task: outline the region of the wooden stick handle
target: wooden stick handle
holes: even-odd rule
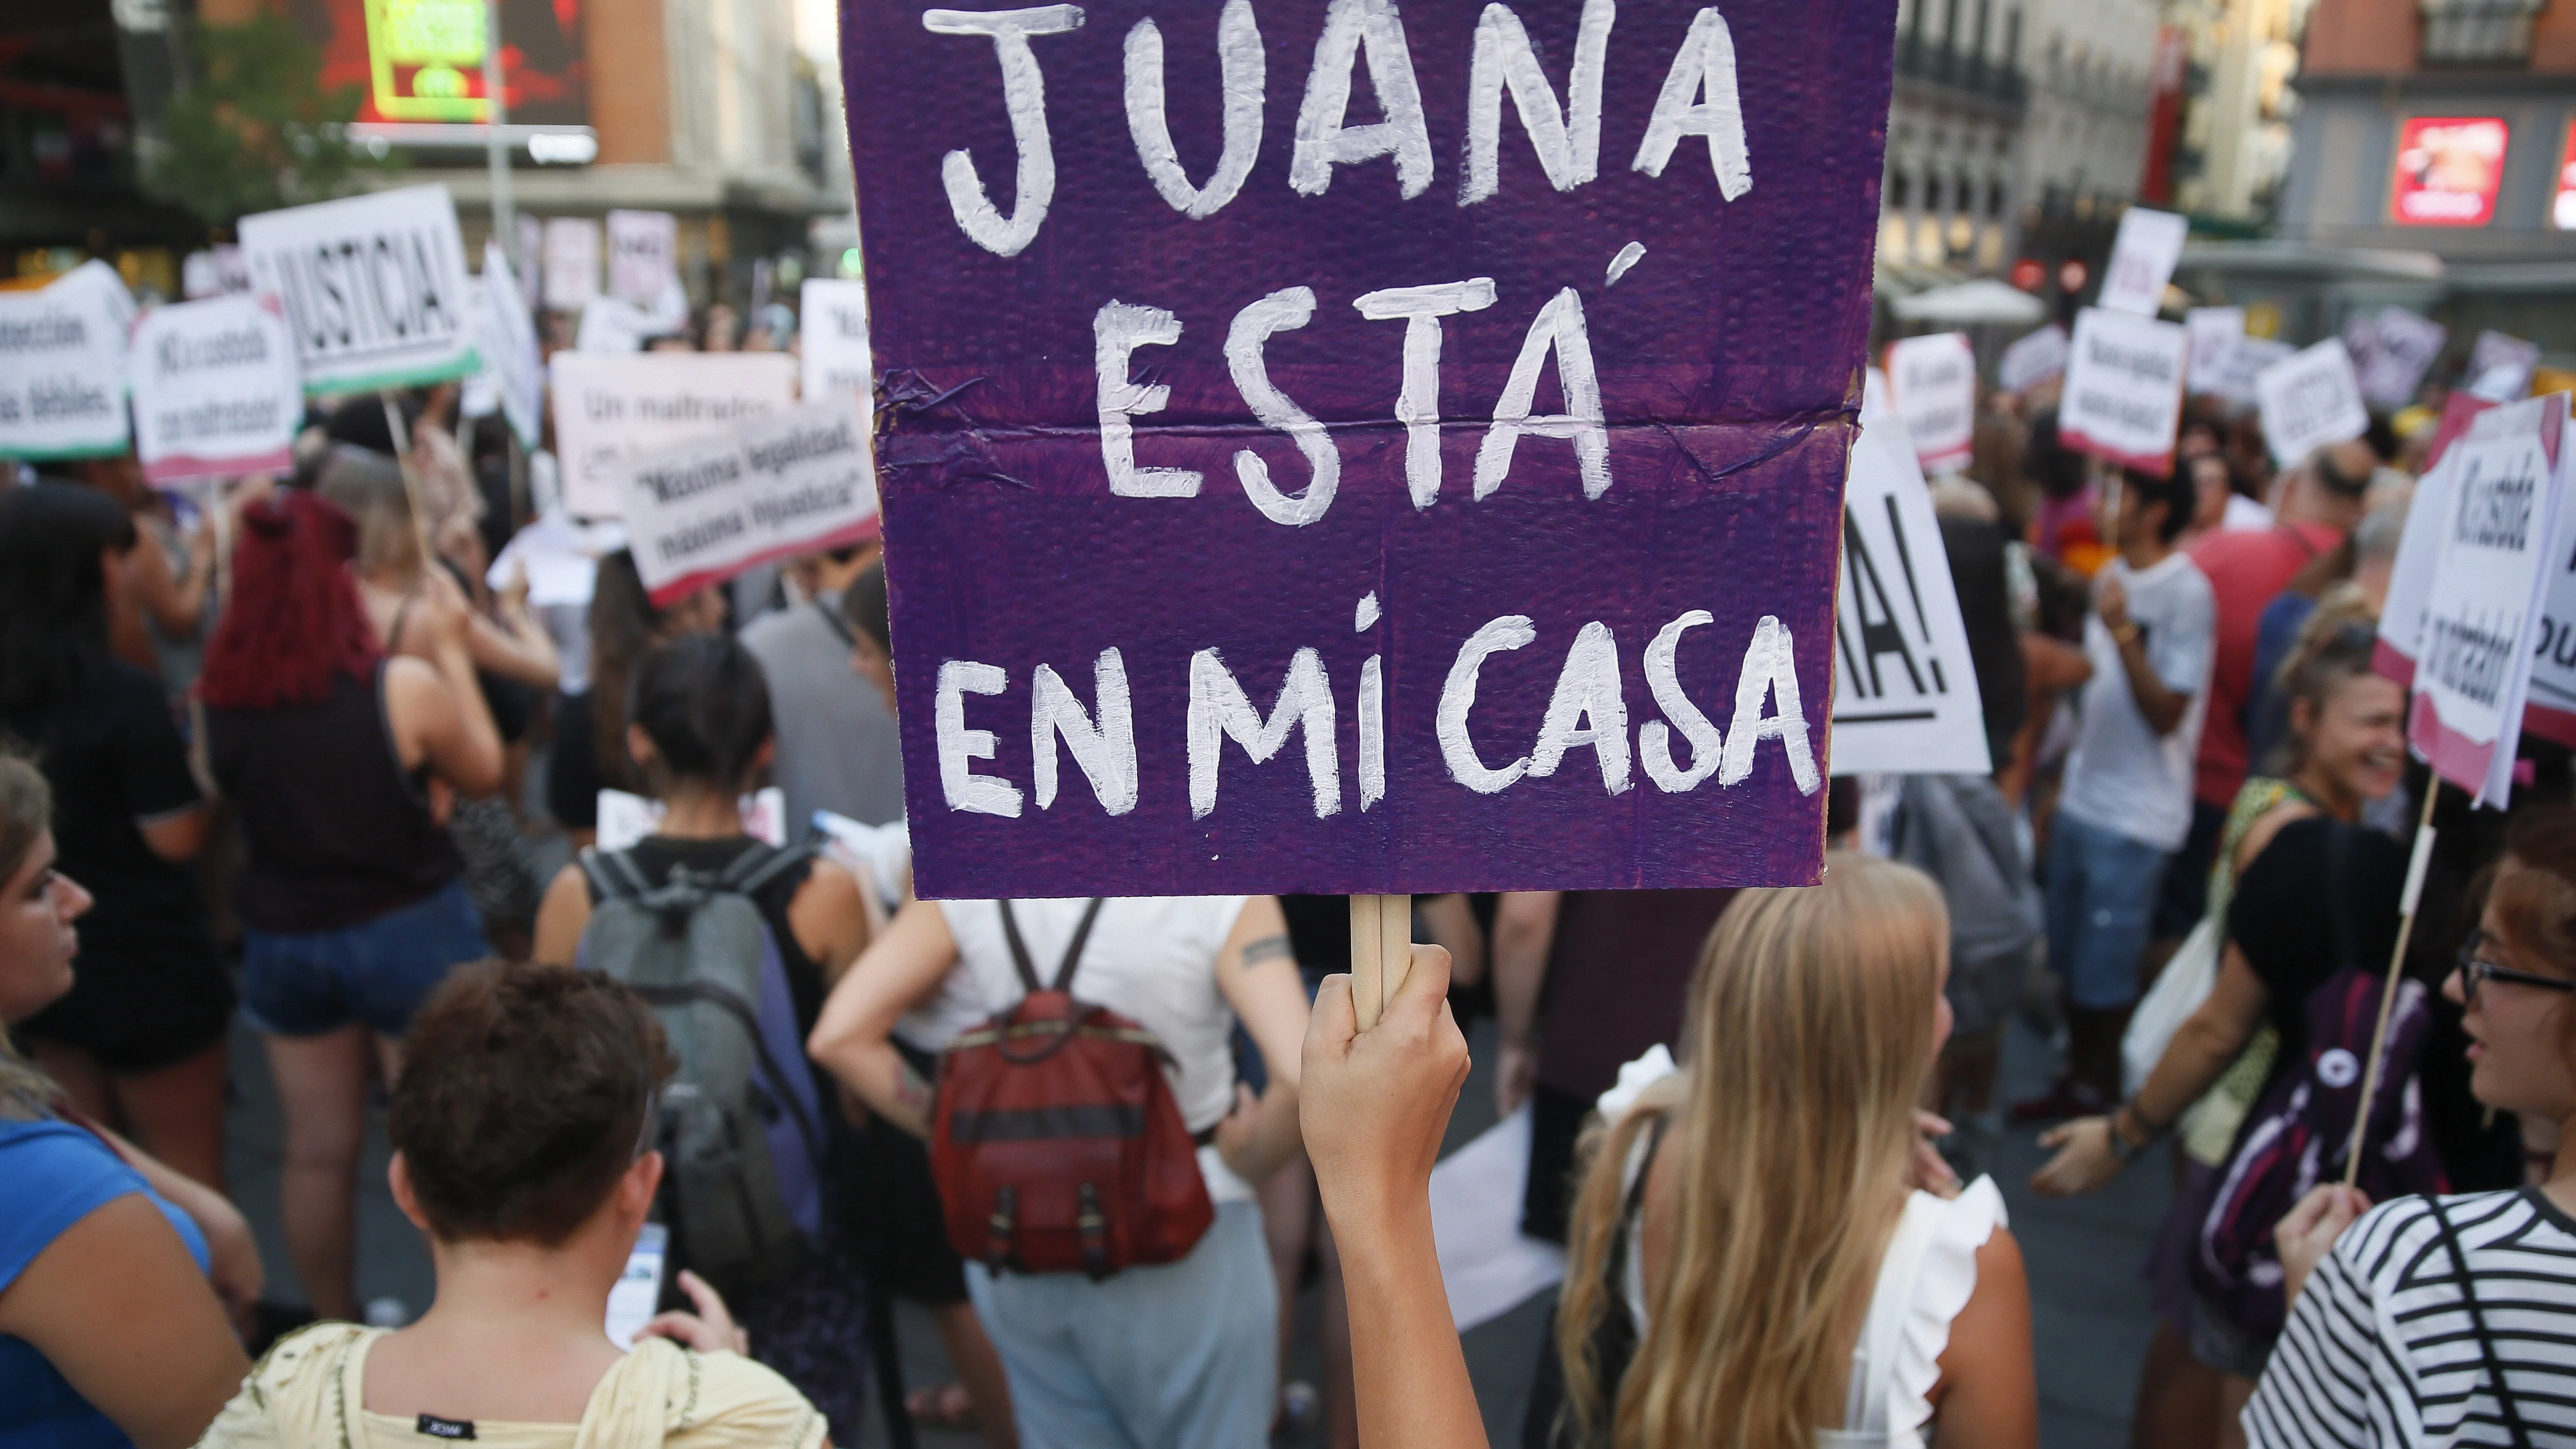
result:
[[[392,389],[379,389],[379,398],[412,516],[421,567],[426,570],[438,567],[424,494],[417,476],[409,428]]]
[[[1351,933],[1351,966],[1356,1022],[1362,1031],[1372,1028],[1403,981],[1410,964],[1411,938],[1411,897],[1407,895],[1356,895],[1349,897]]]
[[[2438,773],[2430,773],[2401,901],[2401,920],[2383,988],[2347,1155],[2343,1184],[2347,1189],[2355,1186],[2373,1100],[2382,1071],[2389,1024],[2435,835],[2431,821],[2443,782]]]

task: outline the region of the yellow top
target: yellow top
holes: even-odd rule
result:
[[[601,1378],[578,1424],[476,1421],[472,1431],[477,1449],[819,1449],[826,1442],[827,1424],[821,1413],[776,1372],[733,1353],[701,1354],[660,1338],[645,1338]],[[431,1449],[439,1438],[422,1432],[416,1419],[366,1411],[363,1406],[364,1364],[371,1347],[391,1330],[335,1322],[316,1325],[282,1339],[258,1364],[200,1441],[200,1449]]]

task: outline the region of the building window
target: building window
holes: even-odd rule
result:
[[[1988,200],[1987,213],[1989,217],[2000,220],[2004,215],[2006,204],[2006,192],[2004,184],[2000,179],[1990,179],[1988,185]]]
[[[1910,172],[1901,169],[1891,172],[1886,189],[1886,207],[1896,210],[1904,210],[1909,206],[1911,193]]]
[[[2421,0],[2421,59],[2425,64],[2520,65],[2529,61],[2533,17],[2544,0]]]

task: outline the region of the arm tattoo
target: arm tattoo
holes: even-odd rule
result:
[[[1252,941],[1243,948],[1241,962],[1243,968],[1248,970],[1276,959],[1295,960],[1289,937],[1283,934],[1275,934]]]
[[[919,1110],[926,1114],[930,1111],[933,1101],[933,1090],[909,1063],[900,1063],[895,1092],[897,1101],[907,1107]]]

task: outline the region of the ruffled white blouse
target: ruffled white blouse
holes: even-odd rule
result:
[[[1864,1324],[1855,1344],[1842,1427],[1818,1429],[1818,1449],[1922,1449],[1932,1409],[1928,1396],[1940,1378],[1939,1359],[1946,1347],[1952,1322],[1973,1295],[1977,1274],[1976,1255],[1996,1231],[2008,1225],[2006,1205],[1991,1177],[1980,1176],[1952,1200],[1918,1190],[1910,1193],[1881,1262]],[[1627,1254],[1622,1289],[1629,1311],[1642,1336],[1648,1318],[1640,1252]],[[1645,1082],[1631,1079],[1640,1063],[1631,1063],[1602,1105],[1625,1111]],[[1646,1138],[1640,1137],[1625,1167],[1625,1182],[1632,1186],[1645,1161]],[[1637,1224],[1627,1224],[1634,1243]]]

